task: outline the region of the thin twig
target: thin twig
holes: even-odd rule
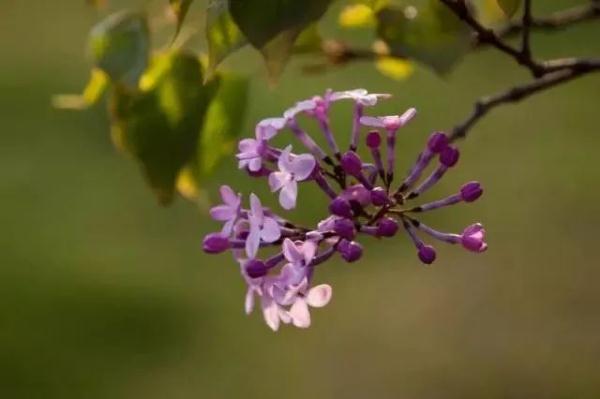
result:
[[[531,49],[530,42],[530,30],[532,22],[532,16],[531,12],[532,0],[524,0],[524,8],[522,22],[523,27],[522,32],[522,43],[521,52],[523,56],[529,59],[532,59]]]
[[[575,79],[589,73],[600,71],[600,59],[590,59],[571,64],[571,68],[561,70],[547,74],[541,78],[535,80],[512,88],[492,96],[486,97],[478,100],[475,104],[472,112],[465,121],[457,125],[451,132],[450,137],[452,141],[465,137],[470,129],[483,117],[494,108],[502,104],[515,103],[520,101],[532,95],[558,85]]]
[[[480,24],[470,11],[465,0],[439,0],[460,19],[464,22],[474,31],[479,42],[486,43],[504,53],[508,55],[521,65],[529,69],[534,77],[541,77],[545,72],[543,66],[539,64],[528,55],[521,51],[517,50],[503,41],[493,30]]]

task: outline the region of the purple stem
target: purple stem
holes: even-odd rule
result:
[[[445,198],[425,204],[411,210],[417,212],[422,212],[436,209],[447,206],[456,204],[462,201],[462,196],[459,194],[455,194]]]
[[[373,236],[377,236],[378,227],[376,226],[372,226],[362,225],[361,227],[360,225],[359,232],[361,233]]]
[[[336,141],[332,132],[331,131],[329,121],[326,115],[321,116],[317,117],[321,128],[323,132],[328,145],[333,152],[337,159],[340,157],[340,151]]]
[[[424,244],[422,240],[418,237],[414,228],[407,220],[403,219],[402,222],[403,226],[411,239],[417,248],[421,248]]]
[[[359,135],[361,125],[360,123],[360,119],[363,115],[364,106],[357,102],[355,106],[353,122],[352,135],[351,137],[350,150],[355,152],[358,147]]]
[[[454,244],[461,242],[460,236],[456,234],[444,233],[436,230],[420,222],[415,220],[411,220],[413,225],[414,225],[422,231],[436,239],[447,243]]]
[[[395,161],[395,156],[396,134],[397,130],[388,130],[387,133],[387,179],[386,183],[389,188],[393,180],[394,175]]]
[[[416,197],[422,194],[434,185],[441,179],[448,169],[447,166],[441,164],[438,167],[419,187],[409,194],[408,198],[411,199]]]
[[[280,252],[265,261],[265,265],[270,269],[275,267],[281,262],[285,259],[283,252]]]
[[[319,173],[315,173],[314,178],[315,181],[319,186],[331,199],[335,199],[337,197],[336,193],[323,176],[322,173],[318,172]]]
[[[335,246],[331,246],[331,247],[324,251],[320,254],[318,255],[311,261],[310,266],[313,267],[325,262],[335,253]]]
[[[324,159],[329,157],[325,153],[317,144],[304,130],[300,128],[296,120],[291,118],[288,122],[288,125],[292,131],[300,141],[313,155],[319,159]]]
[[[381,179],[385,181],[385,170],[384,168],[380,150],[377,148],[371,148],[370,150],[376,166],[380,177],[381,177]]]
[[[433,158],[434,154],[428,147],[418,156],[417,160],[409,172],[408,176],[406,178],[397,192],[403,192],[411,188],[415,182],[419,179],[425,169]]]

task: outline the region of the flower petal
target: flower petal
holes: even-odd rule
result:
[[[306,100],[296,103],[295,105],[284,112],[284,118],[288,119],[292,119],[299,113],[315,109],[318,104],[313,100]]]
[[[312,155],[308,154],[302,154],[293,158],[291,162],[291,170],[294,175],[296,181],[301,181],[307,179],[311,174],[314,169],[316,164],[316,160]]]
[[[305,264],[307,265],[311,262],[315,255],[318,247],[317,243],[313,241],[308,240],[303,243],[302,248],[302,252],[303,250]]]
[[[403,113],[400,117],[400,121],[401,125],[402,126],[406,125],[410,120],[414,118],[417,112],[415,108],[409,108],[408,110]]]
[[[263,228],[261,231],[261,237],[264,242],[271,243],[277,241],[281,236],[281,230],[279,225],[273,218],[265,217],[263,221]]]
[[[209,212],[212,219],[219,221],[227,221],[236,216],[236,214],[230,206],[226,205],[217,205],[219,206],[212,207]]]
[[[296,180],[291,180],[285,184],[282,188],[280,192],[279,199],[281,205],[284,209],[289,210],[295,208],[296,204],[297,197],[298,191],[298,186]]]
[[[254,289],[253,289],[249,287],[246,294],[245,299],[244,308],[245,306],[245,313],[249,315],[253,311],[255,302],[254,299]]]
[[[273,331],[277,331],[280,324],[280,320],[278,306],[273,300],[269,298],[263,297],[262,305],[263,315],[266,323]]]
[[[321,284],[310,289],[306,297],[306,300],[309,305],[317,308],[326,306],[330,301],[332,297],[332,287],[326,284]]]
[[[304,260],[304,256],[301,250],[293,241],[286,237],[282,245],[283,253],[285,257],[289,262],[294,263],[298,263]]]
[[[220,188],[220,194],[222,199],[224,203],[233,207],[237,207],[241,203],[239,195],[234,192],[232,188],[226,185],[222,185]]]
[[[364,116],[360,118],[360,123],[363,125],[371,127],[377,127],[381,128],[385,127],[383,122],[380,118],[376,117],[366,116]]]
[[[264,216],[263,208],[260,200],[256,194],[252,193],[251,192],[250,199],[250,206],[252,215],[256,218],[258,224],[262,224],[262,223]]]
[[[255,157],[257,158],[253,158],[248,161],[248,169],[252,172],[259,172],[262,167],[262,158],[260,157]]]
[[[238,145],[238,150],[239,148],[240,153],[257,155],[257,150],[259,143],[260,142],[256,140],[251,138],[241,139]]]
[[[289,145],[284,149],[282,150],[279,156],[278,161],[278,168],[282,171],[290,173],[292,172],[291,167],[291,159],[290,161],[292,147],[293,146]]]
[[[286,183],[286,182],[290,180],[291,176],[289,173],[285,172],[272,172],[269,176],[269,180],[268,178],[270,188],[272,192],[274,192],[282,188]]]
[[[260,244],[260,230],[256,225],[251,225],[250,231],[248,236],[246,239],[245,247],[248,258],[253,259],[256,257]]]
[[[311,320],[309,311],[308,306],[305,300],[299,297],[294,303],[290,309],[289,313],[295,326],[301,328],[307,328],[311,325]]]

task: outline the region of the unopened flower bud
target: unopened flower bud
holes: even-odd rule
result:
[[[259,278],[264,276],[268,273],[268,268],[264,262],[260,260],[256,259],[250,259],[244,266],[245,270],[248,276],[252,278]]]
[[[203,244],[203,249],[206,253],[213,254],[221,253],[230,248],[230,244],[228,238],[219,233],[211,233],[204,237]]]
[[[338,244],[337,248],[343,259],[350,263],[358,261],[362,256],[363,250],[362,245],[353,241],[343,240]]]
[[[374,130],[374,131],[369,132],[366,137],[366,143],[368,147],[374,149],[374,148],[378,148],[381,144],[381,137],[378,131]]]
[[[348,151],[341,157],[341,164],[344,170],[349,174],[354,176],[360,174],[362,169],[362,162],[359,156],[353,151]]]
[[[337,235],[348,240],[352,240],[356,234],[356,230],[354,224],[351,220],[343,218],[345,219],[337,219],[334,224],[334,230]]]
[[[464,202],[472,202],[478,199],[482,194],[483,190],[479,182],[474,181],[464,184],[460,191],[461,196]]]
[[[377,235],[383,237],[393,237],[397,232],[399,227],[397,222],[393,219],[387,217],[380,220],[377,226]]]
[[[371,202],[376,206],[382,206],[388,203],[389,199],[387,193],[385,189],[381,187],[375,187],[375,188],[371,190]]]
[[[429,245],[422,245],[418,250],[418,256],[421,261],[425,264],[431,264],[435,261],[436,257],[436,253],[435,248]]]
[[[460,154],[458,149],[454,147],[450,146],[448,146],[442,150],[440,154],[440,161],[443,165],[447,167],[451,167],[453,166],[458,162]]]
[[[330,212],[335,215],[346,218],[352,218],[352,209],[351,205],[349,201],[340,197],[338,197],[330,202],[329,208]]]
[[[449,143],[448,137],[444,133],[440,132],[434,132],[429,137],[427,145],[430,151],[434,153],[439,153],[443,151],[447,147]]]

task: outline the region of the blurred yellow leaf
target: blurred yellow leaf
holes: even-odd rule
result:
[[[497,2],[501,9],[503,10],[507,17],[512,17],[520,7],[521,0],[497,0]]]
[[[410,61],[398,58],[392,57],[380,57],[376,62],[375,66],[378,71],[382,74],[390,78],[397,80],[403,80],[409,77],[414,71],[414,65]]]
[[[365,4],[353,4],[351,5],[347,5],[340,13],[338,19],[339,25],[345,28],[356,28],[371,27],[375,25],[376,21],[374,13],[372,8]]]
[[[84,109],[98,102],[108,87],[109,83],[109,78],[103,71],[97,68],[93,68],[91,74],[90,79],[82,94],[66,95],[55,95],[52,100],[53,106],[59,109],[64,109],[79,110]]]

